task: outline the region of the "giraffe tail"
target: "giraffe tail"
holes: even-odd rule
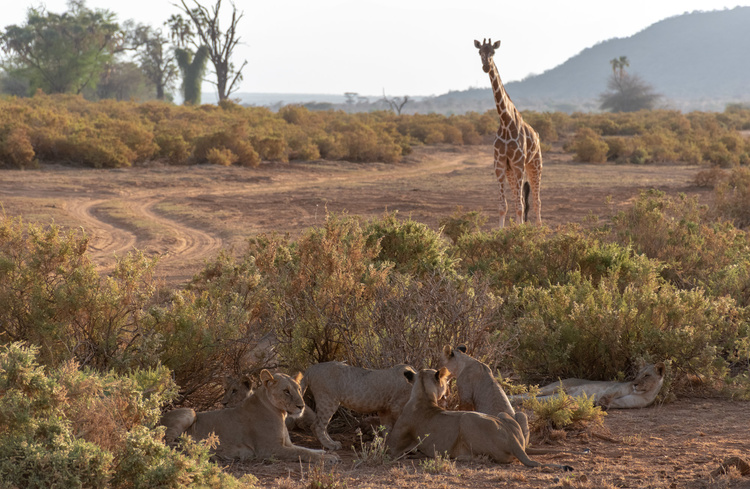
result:
[[[523,185],[523,199],[524,207],[523,222],[528,222],[528,215],[530,206],[529,205],[530,185],[528,181],[525,181]]]

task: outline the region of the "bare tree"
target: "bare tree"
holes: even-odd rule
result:
[[[231,61],[234,50],[241,40],[236,29],[244,14],[237,11],[236,6],[231,2],[232,12],[229,26],[224,32],[220,25],[220,15],[222,0],[217,0],[214,6],[209,9],[202,5],[197,0],[193,0],[195,7],[190,9],[184,0],[181,0],[180,5],[174,4],[188,16],[195,30],[194,32],[187,30],[187,38],[195,47],[206,46],[208,50],[208,56],[213,66],[216,77],[216,85],[220,102],[228,98],[231,93],[237,90],[238,84],[242,79],[242,71],[247,64],[246,59],[238,69]]]
[[[400,115],[403,108],[409,100],[408,95],[403,96],[400,100],[399,97],[388,98],[383,89],[383,96],[382,100],[386,102],[390,107],[392,111]]]

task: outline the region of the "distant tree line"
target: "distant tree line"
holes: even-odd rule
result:
[[[89,9],[84,0],[69,0],[66,11],[60,14],[46,11],[43,7],[29,7],[25,24],[7,26],[0,34],[0,46],[4,55],[0,61],[0,90],[4,93],[19,96],[31,96],[39,90],[49,94],[67,93],[81,95],[90,100],[111,98],[145,100],[150,99],[171,100],[181,77],[180,92],[185,103],[199,104],[202,84],[209,60],[213,68],[213,77],[209,81],[216,86],[219,100],[226,100],[237,88],[247,61],[237,66],[232,62],[234,50],[240,41],[237,28],[243,16],[232,2],[229,25],[223,28],[220,24],[222,0],[207,7],[195,0],[190,6],[183,0],[176,6],[181,12],[171,16],[163,25],[169,29],[169,35],[159,28],[128,20],[119,24],[116,14],[106,9]]]

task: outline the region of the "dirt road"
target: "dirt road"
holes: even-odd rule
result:
[[[20,215],[29,221],[50,222],[83,230],[90,235],[90,256],[104,274],[112,268],[116,258],[134,249],[161,256],[158,272],[171,284],[182,284],[222,248],[239,248],[247,237],[273,231],[298,236],[310,227],[323,224],[326,212],[345,213],[373,219],[390,210],[438,228],[440,219],[449,216],[460,205],[465,210],[480,210],[489,217],[488,226],[497,225],[497,189],[491,169],[491,147],[459,147],[419,148],[399,164],[360,164],[345,162],[311,162],[267,163],[258,168],[202,166],[192,167],[151,166],[125,169],[92,169],[45,165],[39,170],[5,170],[0,173],[0,200],[7,215]],[[542,208],[544,223],[553,226],[571,221],[580,222],[591,214],[604,216],[632,201],[641,189],[655,187],[668,192],[707,193],[691,184],[698,167],[675,165],[664,166],[596,165],[573,163],[568,155],[553,151],[545,155],[542,198]]]

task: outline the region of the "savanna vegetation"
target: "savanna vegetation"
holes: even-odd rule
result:
[[[747,233],[690,198],[671,198],[653,190],[643,194],[631,208],[611,216],[607,224],[592,221],[589,226],[570,225],[559,228],[516,226],[490,232],[481,232],[482,214],[458,212],[444,219],[442,232],[392,213],[370,221],[347,215],[329,215],[323,226],[310,229],[296,240],[274,234],[251,237],[241,254],[221,253],[184,288],[168,290],[151,277],[154,262],[135,252],[123,258],[111,276],[100,278],[86,256],[87,237],[79,232],[27,223],[4,215],[0,225],[0,337],[5,345],[1,353],[0,448],[15,465],[0,468],[11,485],[38,487],[53,483],[126,487],[137,473],[144,485],[228,487],[237,483],[208,462],[206,445],[190,445],[181,453],[162,446],[157,414],[172,403],[208,408],[221,397],[221,374],[273,365],[294,372],[312,363],[337,359],[368,367],[385,367],[403,361],[418,367],[435,366],[443,345],[465,343],[480,359],[533,383],[564,377],[619,378],[632,373],[639,361],[666,361],[669,374],[660,398],[667,401],[697,387],[721,395],[750,398],[750,239]],[[277,354],[268,364],[248,364],[247,354],[269,333],[278,339]],[[746,167],[732,170],[732,182],[747,196]],[[546,414],[542,405],[539,416],[559,416],[558,408]]]
[[[697,387],[728,397],[750,399],[750,141],[739,133],[750,129],[750,109],[733,105],[721,113],[648,111],[608,114],[524,113],[547,147],[560,145],[580,162],[648,164],[677,161],[706,166],[696,183],[715,187],[715,205],[707,209],[691,197],[671,198],[656,191],[644,192],[631,207],[601,222],[557,228],[520,226],[482,232],[483,216],[473,211],[446,216],[439,231],[393,213],[371,221],[348,215],[328,215],[324,226],[312,228],[297,239],[272,234],[249,237],[243,251],[216,255],[185,288],[169,289],[153,278],[155,262],[136,251],[120,259],[113,273],[101,278],[87,255],[88,237],[81,232],[0,215],[0,487],[246,487],[256,484],[252,476],[233,478],[208,460],[211,443],[184,442],[180,451],[164,446],[158,415],[175,404],[208,409],[222,396],[222,374],[272,367],[294,372],[318,361],[341,360],[367,367],[385,367],[406,361],[417,368],[435,366],[445,344],[465,343],[479,359],[534,384],[570,376],[613,379],[630,375],[640,361],[666,361],[668,368],[662,402]],[[163,33],[140,25],[123,31],[110,12],[86,9],[85,2],[73,2],[67,16],[31,9],[27,24],[5,28],[0,43],[13,56],[2,81],[21,97],[0,98],[0,165],[9,168],[33,168],[48,162],[99,168],[118,168],[149,163],[259,166],[263,162],[322,159],[396,163],[416,145],[471,145],[489,142],[497,128],[496,113],[401,115],[399,110],[351,114],[286,105],[277,112],[258,107],[242,107],[228,100],[243,67],[215,56],[197,30],[211,26],[212,11],[180,5],[190,21],[175,15],[169,22],[173,35],[182,36],[183,56],[169,50]],[[180,65],[184,75],[183,97],[197,104],[200,74],[211,60],[222,100],[217,106],[127,102],[108,98],[124,86],[151,85],[158,98],[166,98]],[[561,406],[538,406],[537,420],[552,419],[557,428],[595,410],[590,400],[581,400],[574,412],[564,398]],[[67,30],[79,32],[76,71],[52,72],[57,60],[74,52],[54,37]],[[269,336],[277,340],[276,355],[264,364],[247,355]],[[139,50],[138,65],[117,62],[117,54],[128,47]],[[138,83],[114,83],[139,71]],[[47,62],[35,67],[29,61],[40,52]],[[426,462],[426,473],[445,462]]]
[[[436,114],[398,115],[391,111],[348,114],[342,111],[312,111],[300,106],[286,106],[277,112],[258,107],[243,107],[226,100],[217,105],[179,106],[157,101],[140,103],[111,100],[92,102],[76,95],[47,95],[39,93],[32,98],[0,98],[0,160],[4,166],[22,168],[34,167],[41,162],[58,162],[105,168],[125,167],[156,160],[175,165],[201,164],[257,166],[262,161],[341,159],[362,162],[397,162],[416,145],[428,144],[471,145],[489,142],[497,129],[497,115],[493,112],[447,116]],[[540,134],[544,146],[560,143],[580,161],[599,163],[609,161],[641,164],[677,161],[728,168],[750,163],[750,142],[738,132],[750,129],[750,109],[731,105],[722,113],[663,111],[642,111],[627,113],[525,113],[524,117]]]

